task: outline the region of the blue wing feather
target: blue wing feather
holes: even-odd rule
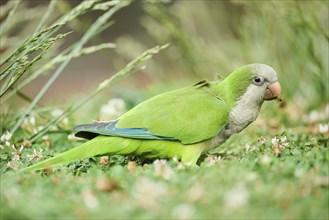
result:
[[[172,140],[177,140],[176,138],[160,136],[152,134],[149,130],[142,128],[118,128],[115,126],[119,120],[114,120],[116,121],[104,122],[98,122],[90,124],[86,124],[78,125],[72,129],[79,132],[75,136],[91,139],[97,136],[98,135],[115,136],[131,138],[138,139],[151,139]]]

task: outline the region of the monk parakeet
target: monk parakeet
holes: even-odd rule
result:
[[[191,86],[161,94],[144,101],[113,121],[80,125],[74,128],[77,132],[76,136],[85,138],[90,140],[77,147],[24,169],[21,171],[27,171],[43,169],[51,166],[63,164],[79,159],[102,155],[138,155],[147,158],[171,158],[176,157],[184,163],[195,165],[201,155],[225,142],[232,134],[240,132],[256,119],[264,100],[272,100],[280,97],[281,89],[276,72],[270,66],[263,64],[250,64],[237,69],[221,82],[215,82],[201,81]]]

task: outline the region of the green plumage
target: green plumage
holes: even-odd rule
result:
[[[156,96],[138,105],[137,106],[121,116],[117,125],[118,128],[145,128],[154,134],[167,137],[172,137],[177,139],[184,144],[190,144],[199,142],[205,140],[214,136],[220,129],[224,127],[227,122],[229,112],[229,108],[222,99],[214,94],[209,85],[206,82],[205,85],[198,85],[178,90],[173,91]]]
[[[252,83],[252,79],[257,75],[254,70],[255,65],[248,65],[239,69],[234,72],[221,83],[202,81],[192,86],[158,95],[150,99],[143,102],[121,116],[115,121],[107,123],[101,123],[82,125],[75,128],[80,132],[76,135],[93,139],[75,148],[51,158],[21,170],[21,172],[43,169],[51,166],[63,164],[79,159],[91,157],[99,155],[112,155],[116,154],[127,155],[131,154],[143,156],[147,158],[171,158],[176,157],[185,163],[195,164],[202,153],[208,151],[211,145],[224,142],[231,134],[227,134],[223,131],[228,128],[230,113],[236,105],[238,100]]]

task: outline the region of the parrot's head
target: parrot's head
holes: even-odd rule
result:
[[[281,100],[281,87],[278,81],[277,75],[273,68],[267,65],[263,64],[252,64],[241,67],[232,73],[224,80],[227,87],[234,95],[234,100],[242,100],[249,103],[250,105],[255,104],[261,104],[265,100],[271,100],[276,99]]]

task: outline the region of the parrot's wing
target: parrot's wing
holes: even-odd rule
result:
[[[84,124],[74,127],[74,130],[79,131],[75,136],[90,139],[92,139],[100,134],[100,135],[115,136],[132,138],[141,139],[147,139],[178,140],[174,138],[173,138],[155,135],[146,129],[142,128],[117,128],[116,125],[118,121],[119,120],[114,120],[116,121],[102,122],[97,122],[90,124]]]
[[[112,122],[78,126],[75,130],[79,130],[78,136],[87,137],[86,134],[90,134],[96,136],[98,134],[144,139],[157,139],[178,140],[184,144],[190,144],[202,141],[216,135],[224,128],[228,121],[229,114],[229,110],[225,102],[215,95],[211,89],[209,83],[203,81],[193,86],[161,94],[141,103],[123,115],[116,121]]]

